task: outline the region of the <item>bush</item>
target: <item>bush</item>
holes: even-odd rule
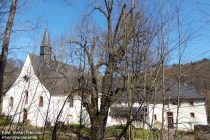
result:
[[[80,127],[80,125],[78,124],[72,124],[70,125],[70,129],[73,133],[77,133],[79,131]]]
[[[89,136],[90,134],[90,128],[88,128],[82,125],[81,127],[79,124],[70,124],[70,126],[69,127],[71,132],[78,134],[79,133],[83,135],[84,136]]]
[[[160,136],[160,130],[156,128],[155,128],[151,130],[150,134],[149,134],[151,138],[156,139],[158,139]]]
[[[111,127],[107,127],[105,133],[107,138],[108,137],[115,137],[119,135],[122,130],[123,127],[121,126],[109,126]]]
[[[135,138],[146,138],[150,135],[149,134],[148,130],[140,129],[135,129],[134,134],[135,134]]]
[[[12,121],[10,117],[5,116],[1,115],[3,116],[0,116],[0,126],[4,126],[9,125]]]

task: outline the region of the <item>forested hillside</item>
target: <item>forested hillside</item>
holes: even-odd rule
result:
[[[210,60],[205,58],[205,59],[195,62],[188,63],[181,66],[182,72],[181,78],[182,77],[181,81],[186,84],[190,86],[194,86],[195,88],[199,93],[200,94],[206,97],[207,100],[208,116],[210,116],[210,64]],[[172,67],[173,75],[176,77],[178,69],[178,65],[173,65]],[[210,121],[210,117],[209,118],[209,123]]]
[[[22,68],[23,62],[21,60],[9,59],[8,59],[5,70],[5,72],[4,76],[6,80],[5,80],[3,84],[4,85],[3,92],[4,90],[4,94],[12,85],[20,73],[20,72]]]

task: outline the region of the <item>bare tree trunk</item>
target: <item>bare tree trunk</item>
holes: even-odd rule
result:
[[[178,34],[178,40],[179,54],[179,58],[178,62],[179,60],[178,65],[179,65],[178,80],[178,87],[177,102],[177,110],[176,123],[175,136],[175,140],[177,136],[178,124],[179,116],[180,100],[179,95],[180,97],[180,93],[181,79],[181,59],[182,55],[181,48],[181,36],[180,25],[179,10],[178,10],[177,10],[178,8],[176,9],[177,11],[176,11],[177,15],[177,24],[178,28],[177,26]]]
[[[127,81],[128,95],[128,102],[129,114],[129,118],[127,119],[131,120],[132,118],[131,114],[132,116],[132,98],[131,83],[131,79],[128,68],[127,69],[127,73],[128,77]],[[132,139],[132,125],[129,125],[128,130],[128,135],[127,139],[129,140]]]
[[[165,115],[165,92],[164,88],[165,90],[164,85],[164,70],[163,61],[162,64],[162,90],[161,88],[162,94],[162,120],[161,127],[160,140],[163,140],[164,129],[163,131],[164,127]]]
[[[106,115],[102,116],[101,115],[100,119],[98,115],[96,119],[96,117],[92,117],[91,120],[91,128],[90,139],[93,140],[103,140],[105,136],[104,134],[106,126],[107,116],[109,115],[104,116]]]
[[[16,12],[17,2],[19,0],[12,0],[11,6],[10,8],[9,17],[7,22],[6,27],[4,34],[4,36],[2,44],[2,48],[0,60],[0,103],[2,103],[3,90],[4,74],[5,68],[7,61],[8,51],[8,47],[9,45],[11,32],[14,20],[15,12]]]

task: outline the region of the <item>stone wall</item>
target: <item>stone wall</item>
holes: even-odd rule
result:
[[[195,125],[194,128],[194,140],[210,140],[210,126],[208,125]]]

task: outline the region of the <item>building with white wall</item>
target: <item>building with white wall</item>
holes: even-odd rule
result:
[[[157,96],[156,104],[149,104],[149,117],[148,122],[155,127],[159,127],[158,125],[162,123],[164,123],[165,128],[168,128],[173,129],[177,127],[176,121],[177,117],[177,109],[178,111],[178,130],[184,130],[189,131],[194,130],[194,125],[207,125],[207,114],[205,104],[205,98],[197,93],[197,91],[192,87],[186,85],[180,84],[180,90],[178,93],[178,82],[170,78],[169,78],[165,80],[167,87],[166,85],[167,90],[165,92],[165,104],[164,109],[163,108],[162,94],[159,92]],[[162,122],[162,117],[164,117],[164,122]],[[164,114],[162,115],[162,110],[164,110]],[[179,110],[178,107],[178,103],[179,105]]]
[[[89,124],[89,116],[84,107],[81,106],[81,98],[74,90],[75,85],[74,83],[77,79],[77,69],[74,67],[51,59],[51,51],[49,35],[48,31],[46,29],[40,49],[40,56],[29,54],[26,59],[24,65],[20,74],[14,83],[12,87],[8,90],[3,98],[3,106],[2,111],[4,115],[11,116],[14,123],[28,121],[31,125],[42,127],[48,124],[54,125],[56,122],[75,123],[79,123],[80,118],[82,117],[83,123],[88,126]],[[107,126],[127,124],[128,119],[128,115],[130,111],[134,114],[138,111],[132,124],[136,127],[142,127],[149,128],[159,127],[162,122],[162,110],[163,106],[161,94],[159,91],[155,101],[153,94],[150,95],[145,103],[142,103],[143,98],[141,94],[133,96],[132,100],[133,102],[131,111],[128,107],[128,93],[124,94],[111,106],[107,122]],[[195,124],[207,124],[207,119],[205,105],[205,98],[197,94],[196,90],[183,85],[181,85],[179,99],[180,97],[180,105],[178,121],[178,129],[183,130],[192,130]],[[165,128],[172,128],[176,127],[177,101],[178,86],[176,81],[171,79],[168,82],[170,86],[166,92],[165,100],[166,99],[163,118]]]
[[[80,96],[77,95],[73,90],[72,80],[75,80],[76,76],[76,69],[72,66],[56,61],[51,60],[51,51],[49,35],[47,29],[44,34],[43,40],[40,49],[40,56],[29,54],[26,59],[20,74],[10,89],[8,90],[3,98],[3,106],[2,111],[4,115],[11,116],[14,123],[26,121],[35,126],[44,126],[46,121],[52,125],[56,122],[60,121],[68,123],[78,123],[81,109],[84,110],[81,106]]]

